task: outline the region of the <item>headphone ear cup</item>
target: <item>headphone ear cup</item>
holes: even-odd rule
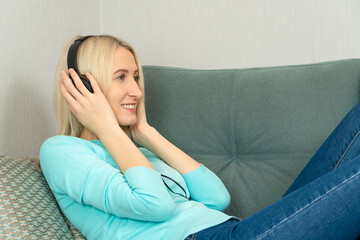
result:
[[[92,93],[94,93],[93,89],[91,85],[90,80],[87,79],[86,75],[79,75],[80,79],[88,90]],[[76,88],[78,90],[79,90],[76,86],[74,81],[70,74],[69,73],[69,78],[71,79],[73,84]]]
[[[90,80],[85,76],[87,75],[81,75],[79,76],[81,80],[87,89],[92,93],[94,93],[93,89],[91,85]]]

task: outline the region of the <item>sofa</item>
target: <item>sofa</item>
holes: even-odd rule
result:
[[[303,65],[219,70],[201,70],[155,66],[144,66],[146,110],[148,122],[174,144],[217,174],[222,180],[230,192],[231,200],[230,207],[224,212],[241,217],[247,217],[279,199],[320,146],[346,114],[360,99],[360,59],[341,60]],[[85,239],[77,229],[70,224],[62,214],[42,174],[31,159],[18,159],[2,155],[0,159],[0,239],[7,239],[23,237],[29,239]]]

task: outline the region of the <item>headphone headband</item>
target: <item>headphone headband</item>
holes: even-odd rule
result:
[[[68,69],[71,68],[73,68],[80,78],[88,90],[93,93],[93,90],[89,80],[87,79],[85,75],[81,75],[79,72],[77,64],[77,55],[78,49],[81,43],[87,39],[93,36],[94,35],[89,35],[85,36],[75,40],[73,44],[70,47],[68,51],[67,60]],[[76,86],[71,76],[69,75],[70,78],[75,86]]]
[[[79,74],[77,63],[77,52],[79,47],[82,42],[89,38],[93,36],[94,35],[88,35],[75,40],[73,44],[70,47],[68,53],[67,59],[68,69],[71,68],[72,68]]]

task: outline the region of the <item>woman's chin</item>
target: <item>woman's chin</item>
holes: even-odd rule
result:
[[[133,126],[136,122],[136,117],[135,119],[129,120],[118,120],[119,126],[124,127],[129,127]]]

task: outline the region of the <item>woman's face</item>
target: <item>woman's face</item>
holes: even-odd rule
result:
[[[108,98],[108,100],[114,112],[120,126],[130,126],[136,123],[137,118],[136,113],[137,104],[142,96],[142,93],[138,85],[139,74],[137,65],[134,57],[132,53],[127,49],[123,47],[117,47],[115,54],[113,68],[113,78]]]

